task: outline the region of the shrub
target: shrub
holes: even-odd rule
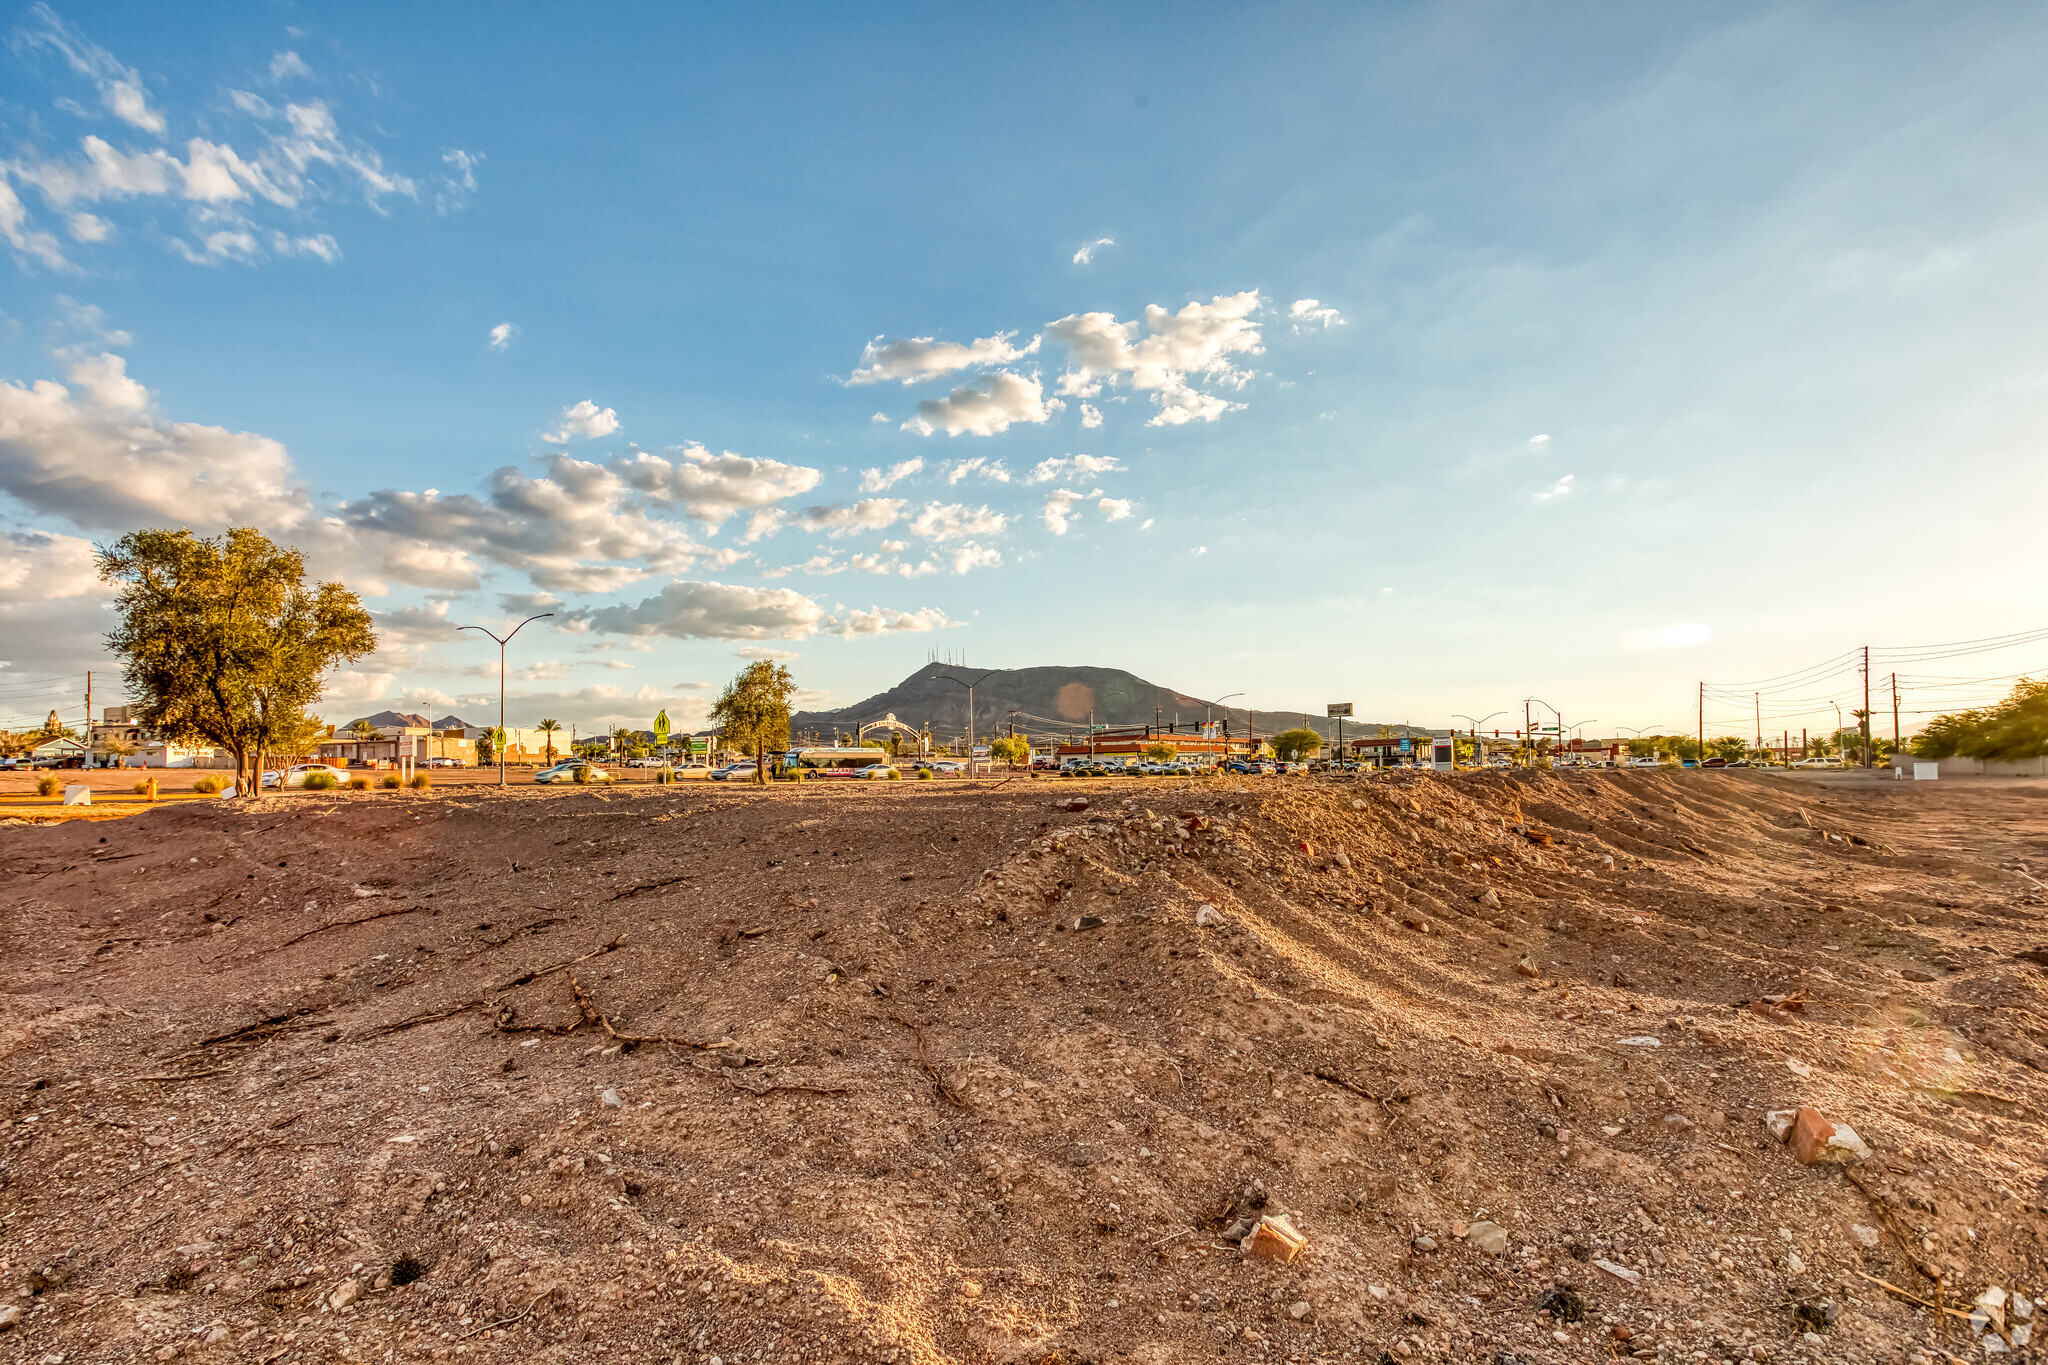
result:
[[[586,766],[580,766],[572,770],[572,781],[578,785],[588,784],[590,780],[590,768]]]
[[[305,790],[322,791],[334,789],[338,782],[331,774],[316,772],[307,775],[302,784]]]
[[[149,780],[143,780],[135,783],[131,789],[134,795],[145,796],[149,793]]]
[[[220,791],[223,785],[220,779],[209,775],[198,778],[193,785],[193,791],[202,794],[214,794]]]
[[[935,776],[931,769],[917,769],[916,774],[916,780],[930,780]]]
[[[369,791],[371,786],[370,779],[366,776],[351,776],[347,782],[347,788],[352,791]]]
[[[395,772],[388,772],[382,776],[379,785],[386,789],[396,790],[402,788],[402,780],[399,774]]]
[[[654,780],[658,784],[668,784],[677,781],[677,777],[672,769],[665,767],[656,772]]]
[[[38,779],[36,786],[38,795],[48,797],[58,794],[61,782],[53,775],[45,774]]]
[[[407,784],[411,788],[417,790],[429,789],[433,784],[430,776],[425,770],[419,770],[414,773]]]
[[[902,779],[902,774],[900,770],[893,767],[889,769],[887,776],[884,780],[896,781]]]

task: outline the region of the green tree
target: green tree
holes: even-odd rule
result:
[[[356,593],[335,581],[306,586],[303,554],[280,547],[253,528],[232,528],[221,537],[203,538],[186,529],[133,532],[96,555],[101,576],[116,585],[117,628],[106,637],[108,648],[124,660],[124,679],[137,722],[172,742],[201,740],[229,750],[236,762],[238,794],[254,795],[266,751],[301,729],[307,711],[322,695],[324,675],[336,665],[361,658],[377,648],[373,626]]]
[[[1662,738],[1661,742],[1665,751],[1679,760],[1698,760],[1701,756],[1701,747],[1698,739],[1691,736],[1671,736]]]
[[[376,728],[365,718],[358,718],[349,727],[350,732],[357,740],[368,740],[375,737],[377,733]]]
[[[475,741],[476,765],[480,768],[493,766],[496,756],[495,726],[482,730]]]
[[[788,747],[790,707],[796,688],[787,667],[765,660],[749,664],[726,686],[711,711],[711,720],[756,759],[756,783],[766,782],[766,753]]]
[[[1707,746],[1710,755],[1732,761],[1743,757],[1748,749],[1748,740],[1738,736],[1723,736],[1709,741]]]
[[[1029,764],[1032,752],[1028,738],[1021,736],[1002,736],[990,741],[989,755],[992,760],[1014,767]]]
[[[554,751],[553,737],[562,727],[558,720],[551,718],[543,718],[536,727],[545,736],[544,745],[544,753],[547,766],[552,766],[554,759]]]
[[[1164,764],[1172,762],[1178,755],[1177,746],[1161,741],[1156,741],[1144,747],[1144,756],[1153,763]]]
[[[300,724],[296,729],[281,733],[271,748],[271,753],[280,759],[297,759],[310,758],[318,752],[320,745],[329,738],[329,727],[316,716],[305,715],[300,718]]]
[[[1276,756],[1283,761],[1295,761],[1314,757],[1325,744],[1324,736],[1314,730],[1303,726],[1281,732],[1271,737],[1271,745]]]
[[[1628,740],[1626,744],[1627,752],[1630,757],[1653,757],[1658,751],[1659,741],[1657,737],[1647,736],[1638,736]]]
[[[608,733],[612,755],[621,760],[629,756],[636,739],[635,732],[624,726],[612,726]]]

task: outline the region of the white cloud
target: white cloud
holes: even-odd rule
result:
[[[885,412],[877,411],[871,415],[870,422],[878,424],[886,424],[891,420]]]
[[[1533,494],[1533,501],[1540,503],[1569,495],[1573,491],[1575,475],[1565,475],[1548,489]]]
[[[1540,452],[1549,446],[1552,438],[1547,434],[1538,434],[1530,438],[1527,444],[1530,452]]]
[[[860,484],[861,491],[871,493],[882,492],[905,478],[922,471],[925,462],[920,458],[915,457],[892,465],[886,472],[876,468],[864,469]]]
[[[520,330],[516,325],[508,321],[492,327],[487,334],[490,348],[499,352],[506,351],[519,334]]]
[[[149,393],[126,375],[122,357],[100,354],[77,361],[68,377],[78,393],[48,379],[29,386],[0,381],[0,488],[37,513],[65,518],[82,529],[127,531],[138,525],[189,523],[211,529],[229,524],[254,524],[276,532],[299,526],[310,513],[310,501],[297,483],[284,446],[269,438],[197,424],[165,421],[148,412]]]
[[[736,656],[751,661],[765,661],[787,662],[803,657],[801,652],[749,645],[734,651]],[[683,684],[687,687],[707,687],[709,684]]]
[[[311,79],[313,72],[296,51],[281,51],[274,54],[269,65],[269,73],[272,83],[279,83],[289,78]]]
[[[98,576],[92,541],[77,537],[35,532],[0,533],[0,607],[96,594],[108,595],[109,589]]]
[[[826,531],[834,539],[865,531],[883,529],[895,523],[904,515],[907,505],[903,499],[872,498],[859,500],[850,507],[838,504],[805,508],[801,514],[806,529]]]
[[[1128,381],[1137,390],[1150,392],[1163,411],[1152,425],[1175,425],[1191,420],[1212,420],[1235,405],[1191,389],[1187,377],[1199,373],[1212,383],[1241,388],[1252,375],[1232,362],[1231,357],[1264,354],[1262,335],[1252,316],[1266,302],[1255,290],[1215,297],[1208,303],[1188,303],[1177,314],[1157,305],[1148,305],[1143,319],[1148,335],[1138,338],[1139,322],[1118,322],[1112,313],[1073,314],[1047,325],[1045,335],[1069,348],[1069,368],[1060,376],[1059,394],[1093,398],[1105,385]]]
[[[0,234],[19,256],[30,258],[51,269],[62,270],[70,266],[57,239],[46,231],[30,227],[26,209],[5,177],[0,177]]]
[[[906,385],[948,374],[968,367],[1007,364],[1037,352],[1041,338],[1035,337],[1021,349],[1010,344],[1015,331],[975,340],[970,344],[938,342],[929,337],[901,339],[885,342],[879,337],[866,345],[859,366],[845,382],[850,386],[898,380]]]
[[[716,455],[694,442],[659,456],[638,450],[613,465],[627,482],[661,507],[681,506],[692,518],[714,527],[735,513],[770,508],[783,499],[810,491],[822,477],[817,469],[763,458],[745,457],[726,451]],[[749,528],[748,542],[772,532],[781,522],[763,522],[758,516]]]
[[[1634,629],[1623,633],[1618,642],[1623,650],[1638,651],[1658,648],[1683,649],[1698,647],[1712,639],[1714,632],[1711,627],[1698,623],[1678,623],[1659,628]]]
[[[921,537],[941,541],[969,536],[999,535],[1007,525],[1007,517],[986,506],[970,509],[962,504],[927,503],[910,523],[911,532]]]
[[[1098,475],[1125,472],[1125,468],[1117,457],[1102,457],[1081,454],[1043,460],[1034,467],[1028,481],[1034,484],[1066,479],[1070,477],[1086,478]]]
[[[952,572],[957,575],[966,573],[976,568],[1001,566],[1002,554],[992,547],[986,547],[970,542],[941,553],[943,558],[949,559]]]
[[[1065,405],[1056,400],[1046,400],[1039,379],[1004,371],[991,371],[968,384],[954,388],[946,398],[919,402],[916,416],[903,424],[901,429],[928,436],[941,429],[951,436],[966,434],[989,436],[1003,432],[1014,423],[1042,423]]]
[[[1041,515],[1045,525],[1054,535],[1064,535],[1068,528],[1072,509],[1092,494],[1085,494],[1062,488],[1049,494]]]
[[[1334,325],[1345,325],[1346,321],[1335,307],[1324,308],[1316,298],[1307,298],[1294,301],[1289,308],[1289,316],[1297,333],[1314,328],[1326,329]]]
[[[1243,409],[1246,405],[1194,390],[1182,383],[1163,388],[1154,395],[1154,401],[1160,405],[1161,411],[1147,422],[1148,426],[1181,425],[1191,421],[1213,421],[1227,411]]]
[[[617,463],[609,467],[557,454],[547,458],[545,475],[534,479],[509,466],[492,473],[484,500],[465,494],[379,490],[342,507],[341,516],[356,531],[379,531],[477,556],[527,574],[537,586],[550,591],[583,592],[610,591],[647,577],[652,572],[689,568],[715,555],[673,522],[656,519],[634,501]]]
[[[1079,406],[1083,429],[1096,429],[1103,425],[1103,415],[1100,410],[1091,404],[1084,402]]]
[[[900,540],[884,540],[878,543],[878,549],[885,553],[900,553],[908,548],[908,542]]]
[[[1192,548],[1189,552],[1191,556],[1200,556],[1205,555],[1209,552],[1206,546],[1198,546]]]
[[[1114,239],[1105,237],[1085,244],[1076,251],[1072,258],[1072,264],[1079,265],[1086,265],[1091,263],[1093,255],[1097,249],[1115,245]]]
[[[356,703],[381,700],[391,696],[397,673],[347,669],[343,669],[330,674],[325,681],[322,703]]]
[[[554,444],[565,444],[572,438],[593,439],[608,435],[618,430],[620,423],[614,408],[600,408],[591,400],[585,399],[563,410],[560,426],[556,431],[543,433],[541,440]]]
[[[951,624],[943,612],[933,607],[911,612],[883,608],[846,610],[845,616],[836,620],[833,627],[842,638],[851,639],[865,635],[932,631]]]
[[[442,175],[435,197],[436,210],[444,214],[464,208],[477,187],[476,167],[484,160],[484,155],[459,149],[448,149],[442,154],[443,165],[449,169]]]
[[[1099,501],[1098,507],[1108,521],[1113,522],[1129,518],[1132,514],[1132,502],[1127,499],[1114,499],[1105,497]]]
[[[1155,519],[1148,518],[1140,524],[1139,530],[1144,531],[1149,530],[1155,523]]]
[[[1009,483],[1012,476],[1001,461],[978,456],[969,459],[952,462],[946,466],[945,473],[949,484],[956,485],[968,476],[978,474],[987,481],[999,483]]]
[[[660,635],[678,639],[766,640],[780,638],[802,639],[818,631],[827,619],[824,609],[807,597],[789,589],[763,589],[712,582],[676,580],[664,585],[659,594],[635,604],[580,610],[570,614],[596,632],[643,636]]]
[[[507,677],[519,681],[563,680],[569,676],[571,667],[569,663],[558,660],[543,660],[524,666],[508,670]],[[490,668],[485,670],[487,674],[494,676],[497,670]]]
[[[119,62],[108,50],[88,40],[76,30],[65,24],[46,3],[37,2],[28,11],[36,26],[19,29],[15,38],[20,46],[31,49],[44,48],[58,52],[75,72],[94,83],[105,110],[124,122],[143,131],[161,135],[167,126],[163,115],[150,106],[140,72]]]
[[[66,229],[73,240],[87,244],[103,242],[110,239],[114,234],[113,226],[105,219],[91,213],[77,212],[66,217]]]
[[[439,690],[425,687],[405,687],[400,694],[407,706],[418,708],[423,707],[445,712],[453,709],[459,704],[453,696]]]
[[[739,539],[741,544],[752,544],[779,531],[787,522],[789,513],[778,507],[757,509],[749,518],[746,529]]]

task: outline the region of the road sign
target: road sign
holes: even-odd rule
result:
[[[1354,712],[1352,703],[1329,703],[1326,714],[1328,718],[1347,717],[1352,717]]]

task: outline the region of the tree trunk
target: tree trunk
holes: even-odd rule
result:
[[[241,745],[230,746],[235,762],[236,784],[236,793],[238,797],[246,794],[246,778],[251,756],[249,749]]]

